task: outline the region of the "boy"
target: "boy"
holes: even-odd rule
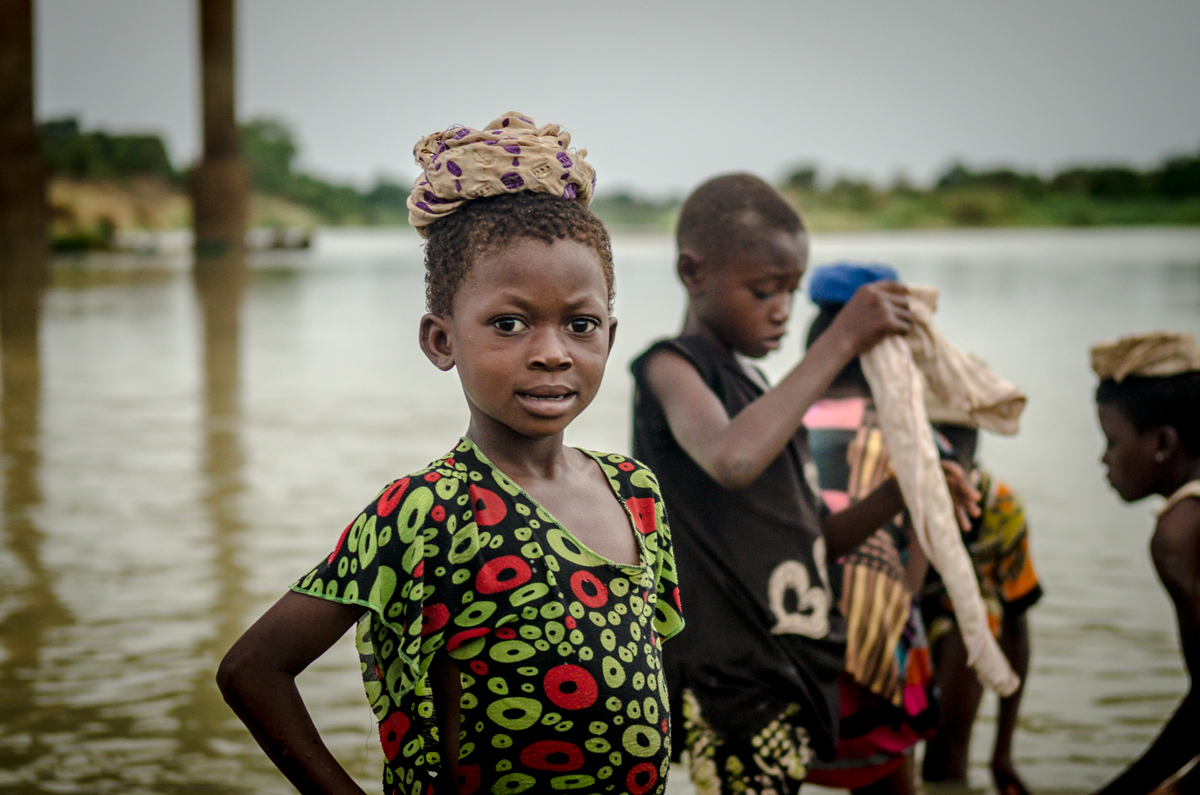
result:
[[[808,241],[800,217],[772,187],[750,174],[717,177],[698,187],[683,205],[677,231],[678,274],[689,296],[681,336],[654,344],[635,361],[634,450],[658,475],[674,526],[681,593],[693,629],[673,644],[665,659],[674,712],[682,718],[692,777],[701,792],[795,792],[813,751],[827,758],[834,753],[838,707],[837,677],[843,665],[844,623],[830,595],[827,564],[849,551],[904,508],[894,478],[848,510],[830,516],[814,494],[813,469],[801,421],[807,409],[848,362],[889,334],[905,333],[912,323],[903,286],[883,281],[859,290],[830,330],[774,389],[739,356],[758,358],[781,346],[793,297],[806,267]],[[951,485],[961,499],[971,499],[962,480]]]
[[[1191,682],[1188,692],[1147,751],[1101,791],[1099,795],[1200,794],[1200,766],[1196,765],[1175,781],[1166,782],[1200,755],[1200,543],[1200,345],[1188,334],[1157,333],[1125,338],[1092,347],[1092,367],[1101,380],[1095,394],[1101,429],[1107,444],[1101,460],[1107,469],[1107,479],[1123,501],[1135,502],[1155,493],[1168,498],[1159,515],[1149,547],[1155,568],[1173,603],[1179,629],[1181,649]]]

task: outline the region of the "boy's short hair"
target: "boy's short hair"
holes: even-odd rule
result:
[[[543,193],[521,192],[477,199],[465,203],[461,208],[430,226],[425,251],[427,311],[444,316],[451,315],[453,298],[470,271],[477,256],[499,249],[519,239],[528,238],[551,244],[557,240],[568,239],[592,248],[598,255],[604,274],[610,311],[614,297],[614,279],[610,237],[602,222],[581,203]]]
[[[1129,419],[1139,433],[1156,428],[1169,425],[1175,429],[1186,452],[1192,456],[1200,456],[1200,371],[1192,371],[1170,376],[1129,376],[1119,383],[1111,378],[1102,379],[1097,388],[1095,398],[1098,405],[1112,406]]]
[[[712,178],[696,188],[685,201],[681,209],[676,233],[678,249],[693,248],[720,255],[752,248],[760,242],[762,231],[780,231],[792,234],[805,230],[803,221],[797,212],[776,189],[760,178],[748,173],[733,173]]]

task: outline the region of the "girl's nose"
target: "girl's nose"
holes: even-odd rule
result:
[[[530,340],[529,366],[536,369],[559,370],[569,368],[571,364],[570,353],[560,334],[555,329],[545,329],[534,334]]]

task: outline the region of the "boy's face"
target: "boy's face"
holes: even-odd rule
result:
[[[730,348],[748,357],[759,358],[780,347],[789,317],[792,301],[806,268],[807,258],[807,236],[802,232],[794,234],[780,231],[764,232],[758,245],[743,251],[719,257],[711,254],[699,263],[697,283],[688,285],[691,302],[702,321]]]
[[[522,436],[540,438],[560,433],[596,396],[614,337],[616,321],[609,316],[607,287],[598,254],[590,247],[568,239],[551,243],[521,238],[505,248],[480,254],[454,297],[452,317],[426,315],[422,322],[422,346],[435,365],[444,370],[456,366],[471,413],[471,428],[485,433],[513,431]]]
[[[1106,447],[1100,461],[1107,467],[1107,479],[1121,498],[1128,502],[1136,501],[1156,492],[1155,476],[1157,471],[1155,456],[1158,451],[1158,434],[1152,429],[1140,433],[1131,420],[1113,406],[1101,403],[1098,407],[1099,422],[1106,441]]]

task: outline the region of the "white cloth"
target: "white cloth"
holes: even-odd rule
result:
[[[1193,497],[1200,499],[1200,480],[1193,480],[1186,483],[1170,496],[1162,507],[1157,511],[1156,516],[1160,517],[1166,513],[1177,504],[1186,498]]]
[[[936,288],[910,287],[910,306],[915,322],[908,336],[890,336],[861,357],[862,368],[871,389],[884,439],[920,545],[942,579],[951,599],[969,660],[982,684],[1003,696],[1011,695],[1021,683],[989,630],[986,611],[971,561],[963,543],[926,414],[922,374],[941,404],[965,410],[979,421],[980,426],[999,433],[1015,434],[1026,399],[1016,388],[994,375],[988,368],[952,346],[931,323],[937,297]]]

